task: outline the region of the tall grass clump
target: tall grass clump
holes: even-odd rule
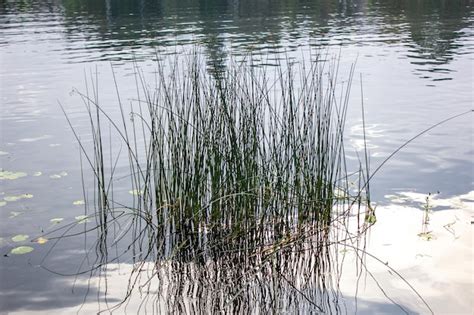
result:
[[[130,275],[126,300],[137,290],[148,293],[147,301],[154,301],[157,312],[204,312],[247,313],[340,312],[338,284],[339,275],[337,245],[344,240],[358,238],[368,225],[362,214],[354,234],[347,230],[350,215],[360,215],[359,207],[367,202],[367,194],[362,192],[367,176],[359,173],[361,183],[351,190],[346,169],[343,137],[352,73],[344,86],[337,82],[337,59],[326,61],[316,57],[305,63],[293,64],[287,62],[273,68],[254,67],[251,60],[231,61],[223,72],[211,73],[197,54],[190,58],[181,57],[171,62],[158,61],[155,82],[146,82],[144,73],[136,66],[137,97],[123,100],[117,83],[119,119],[113,118],[98,101],[98,89],[93,87],[93,93],[80,93],[88,110],[93,139],[91,148],[79,142],[94,175],[94,210],[90,216],[96,218],[98,235],[96,246],[98,257],[95,267],[99,269],[128,252],[135,267]],[[118,166],[125,156],[129,174],[117,178]],[[114,157],[106,158],[108,147],[123,148]],[[109,253],[111,247],[123,244],[112,259]],[[127,203],[122,192],[133,192],[133,198]]]

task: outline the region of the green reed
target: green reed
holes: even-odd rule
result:
[[[367,194],[359,191],[350,195],[344,152],[344,129],[353,69],[345,87],[337,88],[338,60],[322,61],[317,57],[309,62],[298,64],[284,63],[271,69],[252,66],[252,60],[230,61],[226,70],[218,73],[208,71],[202,59],[195,55],[168,63],[158,60],[154,85],[150,86],[140,69],[136,66],[137,97],[131,101],[132,110],[129,116],[116,84],[121,121],[113,120],[98,102],[98,87],[92,87],[93,95],[79,93],[86,105],[93,136],[92,149],[80,145],[95,175],[94,204],[99,235],[96,247],[99,259],[95,265],[100,266],[115,259],[108,259],[108,249],[120,240],[126,240],[125,252],[131,252],[135,263],[155,262],[150,278],[157,277],[164,283],[174,283],[177,287],[168,286],[168,311],[176,306],[177,300],[187,295],[182,283],[200,283],[205,290],[217,290],[212,300],[203,308],[234,312],[253,299],[261,310],[302,310],[298,304],[304,300],[311,311],[338,310],[337,269],[338,252],[331,249],[343,239],[359,238],[367,224],[362,218],[357,234],[350,234],[345,227],[351,213],[359,213],[358,206],[367,203]],[[130,206],[117,201],[115,171],[119,158],[104,158],[107,140],[102,130],[108,125],[110,133],[117,136],[128,159],[129,175],[125,179],[135,195]],[[131,295],[140,275],[134,271],[131,276],[127,298]],[[168,264],[172,264],[173,274],[162,280]],[[128,225],[118,224],[120,216],[127,217]],[[112,230],[121,236],[109,239]],[[251,286],[257,282],[261,284],[258,290]],[[367,187],[365,182],[358,187]]]

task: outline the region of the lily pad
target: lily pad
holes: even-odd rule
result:
[[[4,200],[8,202],[11,202],[16,201],[22,199],[29,199],[33,198],[33,195],[31,194],[22,194],[20,195],[16,195],[8,196],[4,197]]]
[[[0,173],[0,180],[14,180],[23,177],[27,176],[27,173],[23,172],[13,172],[1,170]]]
[[[37,243],[41,245],[46,244],[44,243],[48,242],[48,239],[43,237],[40,237],[32,241],[35,243]]]
[[[28,235],[24,234],[20,234],[18,235],[17,235],[11,238],[13,242],[21,242],[26,241],[29,237]]]
[[[88,216],[84,215],[79,215],[81,216],[76,216],[75,218],[78,222],[80,224],[86,223],[91,221],[89,220]]]
[[[84,205],[85,204],[84,200],[77,200],[73,202],[73,205]]]
[[[64,219],[65,218],[54,218],[49,221],[54,224],[58,224],[62,222]]]
[[[35,249],[29,246],[20,246],[15,248],[10,251],[10,254],[19,255],[26,254],[31,252]]]

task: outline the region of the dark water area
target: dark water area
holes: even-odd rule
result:
[[[366,123],[365,133],[371,168],[375,170],[394,150],[418,133],[447,118],[473,109],[474,33],[474,7],[472,1],[449,0],[371,0],[259,1],[201,0],[197,1],[145,0],[96,1],[92,0],[34,1],[0,0],[0,168],[17,179],[0,178],[0,255],[8,254],[13,247],[27,244],[10,240],[14,235],[25,234],[31,238],[51,230],[84,214],[81,168],[88,168],[86,161],[80,159],[80,149],[58,103],[63,105],[84,143],[89,144],[91,135],[84,105],[73,88],[83,91],[91,89],[90,78],[97,79],[100,104],[113,117],[120,117],[113,72],[124,104],[137,96],[134,64],[141,69],[145,78],[152,82],[156,73],[156,60],[166,60],[200,51],[211,73],[225,70],[229,61],[251,57],[257,67],[271,67],[288,61],[299,63],[317,53],[338,58],[340,66],[339,84],[346,84],[351,66],[356,63],[346,128],[346,153],[350,170],[357,169],[364,150],[361,104],[363,100]],[[374,177],[371,183],[372,197],[376,203],[387,203],[385,195],[406,191],[426,193],[439,191],[444,198],[473,191],[474,177],[473,114],[466,114],[434,129],[411,143],[390,160]],[[0,313],[27,310],[42,310],[49,315],[53,309],[81,304],[85,291],[94,296],[94,290],[80,285],[70,294],[71,280],[37,267],[49,247],[36,245],[26,260],[24,255],[1,257],[0,284]],[[66,273],[77,272],[78,264],[64,265],[64,260],[81,260],[85,250],[81,237],[70,243],[61,242],[49,262],[51,268]],[[117,183],[116,192],[128,195],[129,188]],[[119,164],[118,174],[126,174],[129,170],[127,164]],[[88,196],[93,199],[94,191],[91,187]],[[64,219],[59,225],[52,219]]]

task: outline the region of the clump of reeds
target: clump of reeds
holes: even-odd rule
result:
[[[190,59],[166,63],[158,60],[155,86],[149,86],[140,69],[136,68],[138,96],[131,101],[132,107],[130,117],[120,97],[117,105],[121,112],[121,121],[115,121],[103,110],[94,90],[93,96],[80,93],[88,109],[93,136],[93,148],[89,150],[81,144],[95,177],[95,213],[99,235],[97,246],[99,256],[96,267],[117,259],[109,259],[108,249],[123,241],[123,253],[133,252],[132,260],[141,266],[152,261],[149,278],[157,278],[159,285],[157,300],[165,300],[164,311],[183,311],[182,301],[189,300],[202,310],[245,313],[251,307],[262,312],[329,311],[338,309],[337,270],[337,250],[332,249],[341,239],[355,237],[342,228],[355,207],[367,202],[365,195],[358,191],[351,196],[345,164],[343,135],[352,72],[345,89],[337,87],[337,60],[323,61],[317,58],[303,64],[286,63],[271,69],[252,66],[251,60],[230,63],[225,71],[211,74],[197,55]],[[114,178],[115,162],[104,157],[107,147],[104,126],[108,126],[121,142],[128,160],[129,176],[118,183]],[[134,197],[129,206],[119,202],[115,187],[128,185]],[[130,276],[128,299],[142,276],[138,268]],[[362,218],[358,231],[363,234],[366,223]],[[118,230],[117,235],[110,239],[111,231]]]

